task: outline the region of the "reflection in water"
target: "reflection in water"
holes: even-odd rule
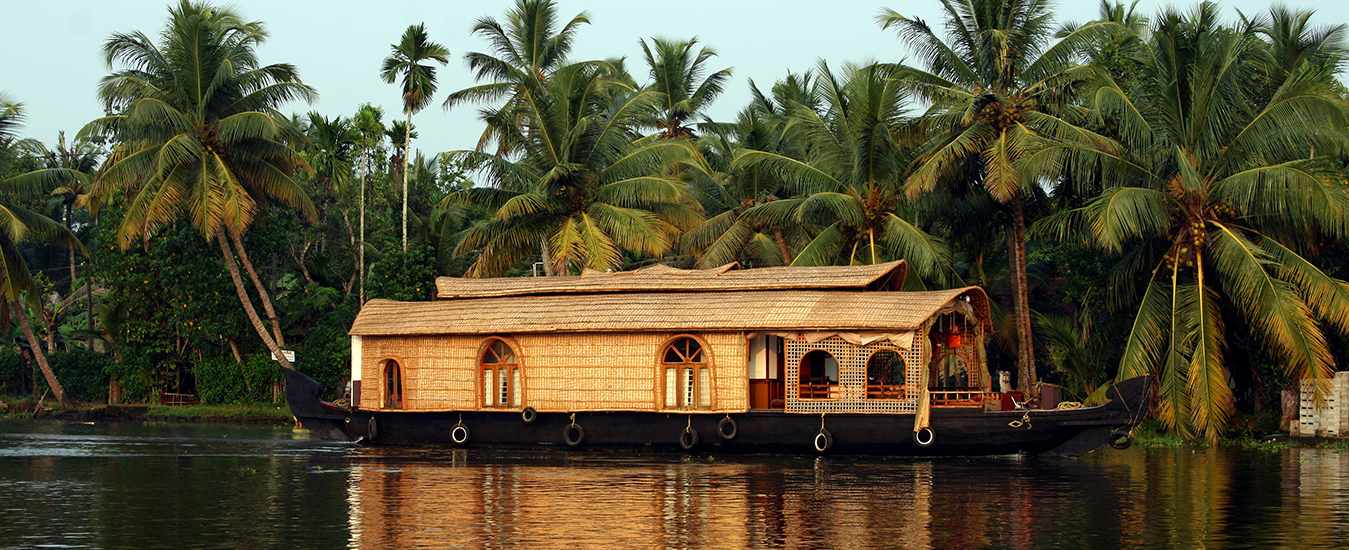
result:
[[[728,548],[794,546],[846,547],[926,546],[931,462],[888,463],[873,469],[861,464],[838,465],[828,460],[763,458],[764,463],[728,463],[623,457],[587,456],[576,459],[558,458],[520,463],[445,464],[432,460],[397,464],[382,460],[360,461],[349,474],[354,512],[351,547],[450,547],[490,548],[540,545],[589,546],[601,541],[616,548]],[[384,450],[361,450],[370,459]]]
[[[1349,452],[1314,449],[1281,451],[1146,449],[1099,453],[1080,460],[1044,460],[1031,457],[912,459],[768,456],[744,457],[614,454],[484,453],[428,449],[366,448],[305,440],[303,432],[271,428],[165,425],[93,426],[51,423],[0,423],[0,548],[56,545],[105,548],[270,547],[427,548],[958,548],[1337,547],[1349,535]]]

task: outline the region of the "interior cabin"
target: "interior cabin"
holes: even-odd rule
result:
[[[438,278],[435,302],[370,301],[352,324],[352,403],[359,408],[392,411],[519,411],[529,406],[538,412],[635,411],[721,414],[774,409],[794,413],[850,412],[913,413],[925,389],[933,406],[975,406],[992,397],[983,344],[989,320],[987,296],[977,287],[935,291],[903,291],[906,266],[902,261],[868,266],[740,268],[735,264],[708,270],[683,270],[660,265],[629,272],[608,273],[588,272],[578,276],[482,279]]]

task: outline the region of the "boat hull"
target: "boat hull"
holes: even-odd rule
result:
[[[616,412],[536,413],[529,423],[521,410],[432,412],[351,410],[335,415],[328,407],[291,404],[299,422],[320,437],[357,439],[374,445],[444,445],[465,448],[595,450],[738,453],[828,453],[929,456],[952,455],[984,455],[1022,453],[1080,455],[1105,445],[1142,419],[1147,381],[1141,378],[1121,383],[1110,391],[1111,402],[1097,407],[1057,410],[988,411],[965,408],[932,408],[930,418],[931,433],[915,439],[913,414],[874,414],[856,413],[800,414],[774,410],[755,410],[731,414],[690,414],[655,412]]]

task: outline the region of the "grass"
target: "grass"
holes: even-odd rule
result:
[[[179,419],[189,421],[211,421],[244,422],[264,421],[289,422],[294,418],[287,404],[253,403],[251,404],[201,404],[176,406],[152,405],[146,414],[146,418],[163,419]]]
[[[145,407],[147,412],[133,417],[147,420],[207,422],[241,422],[288,423],[294,419],[287,404],[258,403],[238,404],[204,404],[173,406],[149,404],[125,403],[124,407]],[[95,419],[103,417],[97,410],[105,406],[101,404],[81,404],[77,410],[65,410],[53,401],[49,400],[42,403],[43,412],[40,416],[45,418],[84,419]],[[0,395],[0,410],[9,410],[9,413],[0,413],[0,419],[33,419],[33,400],[29,398],[17,398]]]

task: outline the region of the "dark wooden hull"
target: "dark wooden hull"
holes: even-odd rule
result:
[[[583,412],[571,413],[539,413],[527,424],[520,411],[411,412],[352,410],[339,413],[330,408],[295,403],[297,396],[288,391],[298,421],[321,437],[357,439],[375,445],[444,445],[468,448],[506,448],[737,453],[829,453],[930,456],[937,455],[986,455],[1020,453],[1080,455],[1110,443],[1112,432],[1121,433],[1142,419],[1147,381],[1139,378],[1122,383],[1112,391],[1112,401],[1103,406],[1064,410],[1040,410],[1024,411],[990,411],[960,408],[933,408],[929,421],[936,438],[926,447],[915,442],[912,414],[831,413],[824,416],[761,410],[725,415],[636,412]],[[687,432],[697,432],[696,443]]]

